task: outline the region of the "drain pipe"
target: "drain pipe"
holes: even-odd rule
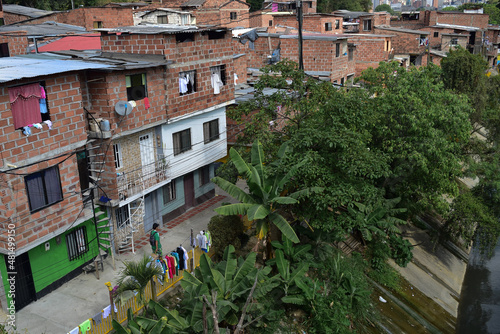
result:
[[[39,54],[38,49],[36,37],[33,37],[33,40],[35,49],[35,53]]]

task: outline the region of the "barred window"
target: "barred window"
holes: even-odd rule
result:
[[[72,231],[66,235],[66,241],[69,259],[71,261],[79,259],[89,250],[85,225]]]

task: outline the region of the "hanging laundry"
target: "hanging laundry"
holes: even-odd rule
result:
[[[214,94],[220,94],[220,90],[223,85],[224,85],[220,77],[220,74],[216,73],[212,73],[211,77],[211,81],[212,87],[214,91]]]
[[[92,317],[92,320],[96,323],[94,324],[98,325],[102,323],[102,312],[100,312],[98,313]]]
[[[45,120],[47,121],[43,121],[43,123],[47,124],[48,128],[51,129],[52,129],[52,122],[49,120]]]
[[[187,74],[186,76],[182,77],[179,78],[179,90],[181,94],[184,94],[188,92],[188,85],[189,81],[188,76]]]
[[[211,236],[210,231],[206,230],[208,231],[205,231],[205,235],[207,239],[207,253],[210,249],[210,248],[212,240]]]
[[[178,247],[177,247],[176,251],[179,257],[179,270],[183,270],[187,268],[184,258],[184,255],[185,253],[182,247],[180,246]]]
[[[42,98],[43,99],[39,99],[40,111],[41,114],[46,114],[48,111],[46,103],[46,99]]]
[[[183,257],[184,263],[184,269],[188,269],[188,262],[187,262],[189,258],[188,253],[184,247],[180,247],[184,253]]]
[[[46,99],[46,93],[43,86],[40,86],[41,95],[41,99]]]
[[[34,127],[38,129],[42,129],[42,125],[39,123],[34,123],[33,126]]]
[[[202,230],[196,237],[197,241],[197,245],[206,253],[207,253],[207,239]]]
[[[79,327],[75,327],[74,329],[67,333],[70,334],[79,334]]]
[[[234,74],[234,85],[237,85],[238,78],[239,79],[237,74],[235,72]]]
[[[25,134],[27,136],[31,135],[31,131],[30,126],[27,126],[23,127],[23,134]]]
[[[84,334],[91,330],[91,324],[90,319],[87,320],[83,322],[83,323],[79,325],[81,333]]]
[[[148,97],[145,97],[144,100],[145,109],[149,109],[150,107],[150,103]]]
[[[179,263],[179,256],[177,252],[171,252],[171,254],[174,258],[176,263],[175,264],[175,274],[178,275]]]

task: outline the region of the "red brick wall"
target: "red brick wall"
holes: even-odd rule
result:
[[[73,9],[74,10],[57,13],[30,21],[30,24],[34,24],[49,21],[54,21],[67,24],[82,26],[89,30],[95,29],[93,28],[94,21],[101,21],[103,25],[103,28],[112,28],[126,26],[133,26],[133,21],[132,8],[124,7],[85,7]]]
[[[81,95],[79,79],[77,74],[66,74],[59,76],[52,76],[45,79],[48,106],[53,126],[51,131],[44,124],[42,130],[32,128],[32,135],[27,137],[19,130],[14,130],[13,121],[8,92],[8,84],[3,84],[0,88],[0,143],[2,143],[2,153],[4,161],[21,166],[26,159],[35,158],[42,154],[61,150],[61,153],[73,153],[65,150],[70,145],[83,141],[87,138],[81,100]],[[28,200],[25,188],[24,175],[17,175],[5,174],[4,179],[12,191],[7,190],[2,193],[2,208],[3,218],[14,217],[20,217],[16,222],[16,240],[18,249],[47,234],[74,222],[81,208],[81,195],[74,192],[80,190],[76,156],[72,155],[68,160],[66,156],[33,165],[16,171],[25,174],[30,174],[42,169],[54,166],[60,162],[59,168],[64,200],[35,213],[30,215]],[[4,235],[0,239],[0,252],[6,248]],[[38,82],[24,80],[15,84]]]
[[[420,45],[420,34],[414,33],[410,33],[387,30],[380,28],[375,28],[374,34],[380,34],[393,35],[392,40],[392,46],[396,54],[408,53],[411,54],[419,54],[423,52],[425,47]]]
[[[389,26],[391,23],[391,16],[389,13],[385,13],[379,12],[378,13],[374,13],[373,20],[372,24],[373,24],[376,26],[385,25]]]
[[[30,19],[31,18],[27,16],[10,13],[4,12],[4,23],[5,25],[12,24]]]
[[[356,77],[360,76],[362,71],[370,67],[377,68],[380,62],[387,61],[389,56],[391,45],[391,43],[387,49],[387,42],[392,39],[389,37],[380,37],[375,35],[371,36],[353,35],[349,37],[349,42],[355,44],[356,46],[354,58],[355,58],[355,75]]]
[[[8,43],[9,51],[10,56],[22,55],[27,53],[28,41],[26,36],[26,31],[15,31],[11,32],[0,33],[0,43]],[[16,36],[21,35],[23,36]]]
[[[481,29],[486,29],[488,25],[489,18],[489,14],[474,14],[470,13],[450,12],[441,12],[429,11],[427,25],[435,25],[436,23],[456,25],[477,27]],[[427,16],[427,10],[426,13]]]
[[[247,65],[248,57],[249,56],[245,55],[240,57],[233,60],[234,70],[238,77],[237,84],[247,83]],[[233,79],[232,77],[233,81],[234,83],[234,77]]]

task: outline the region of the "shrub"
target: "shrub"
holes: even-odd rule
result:
[[[222,258],[225,248],[229,245],[233,245],[238,250],[241,246],[241,241],[240,236],[243,234],[244,226],[242,221],[238,215],[228,216],[217,215],[212,217],[208,225],[208,230],[210,231],[212,239],[212,247],[216,258]]]

